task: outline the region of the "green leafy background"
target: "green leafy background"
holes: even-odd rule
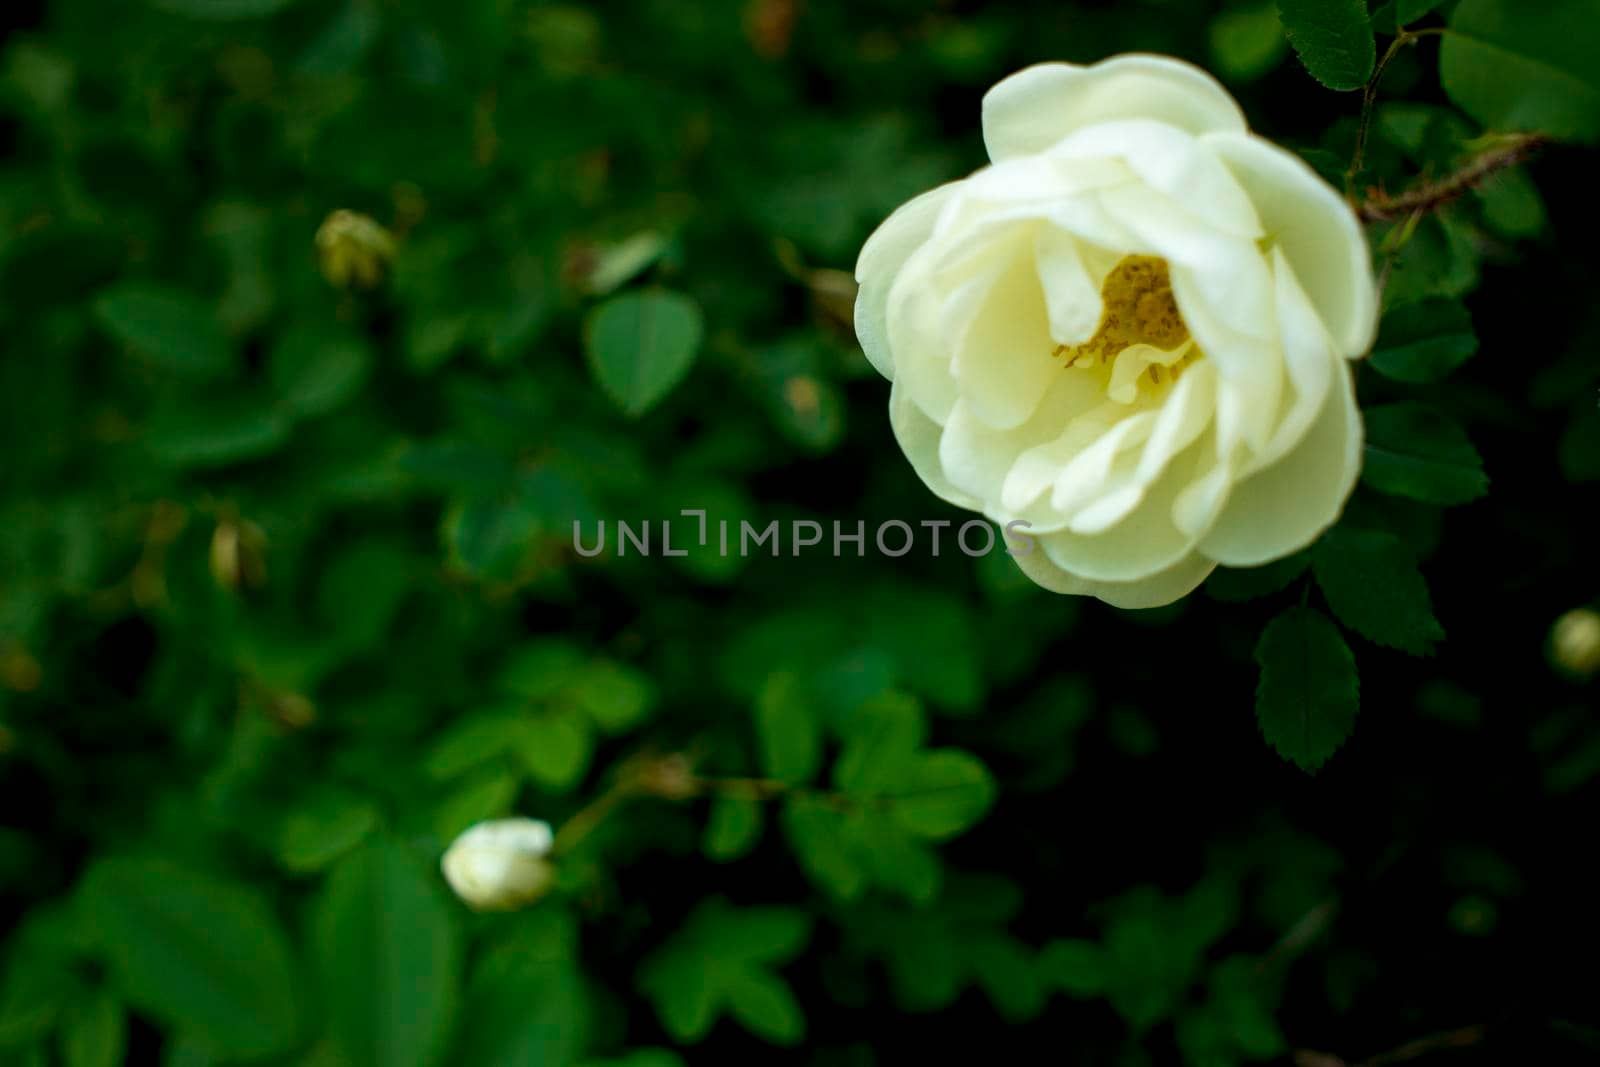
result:
[[[1600,15],[1592,0],[922,3],[897,0],[56,0],[12,5],[0,59],[0,1062],[24,1067],[672,1067],[999,1061],[1223,1067],[1253,1063],[1580,1063],[1600,1058],[1594,898],[1583,872],[1600,791],[1600,723],[1583,672],[1549,662],[1551,622],[1600,590],[1600,275],[1590,146],[1600,132]],[[1256,129],[1299,152],[1356,201],[1447,188],[1421,209],[1368,213],[1386,307],[1380,340],[1357,382],[1369,430],[1363,482],[1338,526],[1306,552],[1263,568],[1223,572],[1166,609],[1123,612],[1037,591],[999,554],[685,556],[573,550],[572,522],[667,520],[702,507],[712,527],[797,520],[963,519],[923,490],[891,439],[885,389],[849,327],[854,253],[879,219],[912,195],[982,163],[977,107],[984,89],[1021,65],[1130,51],[1171,53],[1207,65],[1239,96]],[[555,890],[512,914],[473,914],[449,893],[438,863],[454,835],[481,819],[520,813],[566,827]]]

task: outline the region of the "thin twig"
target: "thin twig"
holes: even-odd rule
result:
[[[1363,91],[1363,98],[1355,145],[1350,166],[1346,173],[1346,194],[1351,192],[1355,179],[1364,167],[1366,143],[1368,139],[1380,81],[1388,66],[1402,49],[1425,37],[1441,35],[1448,31],[1443,27],[1434,27],[1421,30],[1411,30],[1400,28],[1376,66]]]
[[[1488,1024],[1479,1024],[1416,1039],[1364,1060],[1351,1062],[1333,1054],[1309,1050],[1298,1050],[1293,1059],[1297,1067],[1387,1067],[1416,1060],[1435,1052],[1472,1047],[1482,1043],[1488,1031]]]
[[[1432,212],[1481,184],[1494,174],[1523,162],[1550,141],[1547,135],[1536,133],[1504,135],[1491,149],[1476,156],[1458,169],[1438,179],[1421,182],[1400,193],[1391,195],[1377,189],[1371,190],[1357,208],[1362,221],[1394,221],[1416,213]]]

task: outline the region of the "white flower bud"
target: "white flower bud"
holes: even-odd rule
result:
[[[1571,674],[1581,677],[1588,677],[1600,669],[1600,615],[1588,608],[1579,608],[1567,612],[1558,618],[1552,627],[1550,637],[1551,656],[1558,667]]]
[[[457,896],[476,911],[510,911],[531,904],[549,891],[555,873],[549,857],[553,844],[553,833],[547,822],[526,818],[512,818],[479,822],[460,834],[442,856],[441,870]]]

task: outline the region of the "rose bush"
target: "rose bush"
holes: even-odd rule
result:
[[[1030,67],[998,83],[983,100],[983,133],[991,163],[971,176],[924,193],[895,211],[866,242],[857,263],[856,333],[869,360],[891,383],[893,431],[918,474],[940,497],[1002,523],[1023,522],[1036,547],[1015,559],[1031,579],[1052,591],[1093,595],[1122,608],[1162,606],[1193,590],[1217,565],[1259,565],[1303,548],[1336,519],[1359,474],[1363,434],[1348,361],[1370,348],[1376,325],[1376,290],[1365,236],[1351,207],[1301,159],[1251,133],[1236,102],[1208,73],[1158,55],[1125,55],[1085,67],[1056,62]]]

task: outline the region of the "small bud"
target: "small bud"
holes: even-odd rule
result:
[[[476,911],[510,911],[530,904],[544,895],[553,884],[554,868],[549,859],[554,837],[547,822],[526,818],[508,818],[477,823],[458,836],[445,853],[440,864],[445,877],[458,897]]]
[[[1550,651],[1552,660],[1562,670],[1577,677],[1586,678],[1600,670],[1600,614],[1589,608],[1576,608],[1557,618],[1550,632]]]
[[[385,269],[396,253],[396,243],[392,234],[369,216],[341,209],[331,213],[318,229],[315,240],[322,272],[331,284],[339,288],[373,288],[381,279]]]

